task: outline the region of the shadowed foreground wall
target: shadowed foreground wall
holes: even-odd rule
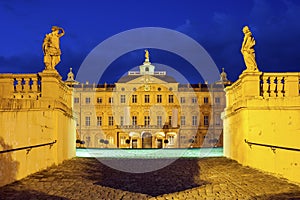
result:
[[[0,186],[22,178],[30,174],[46,168],[54,164],[58,164],[65,160],[75,156],[75,122],[72,115],[72,89],[68,88],[63,82],[59,74],[54,70],[52,71],[44,71],[38,74],[0,74],[0,81],[0,151],[48,143],[56,141],[53,145],[42,146],[35,148],[9,152],[0,154]]]
[[[296,149],[300,149],[300,145],[299,141],[300,135],[300,110],[299,81],[300,73],[273,73],[251,72],[243,72],[235,83],[225,89],[227,104],[223,114],[224,126],[224,155],[239,162],[244,165],[246,165],[266,171],[288,179],[300,183],[300,151],[282,149],[278,148],[255,145],[249,145],[245,140],[249,142],[275,146],[286,147]]]

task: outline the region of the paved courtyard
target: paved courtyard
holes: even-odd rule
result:
[[[152,172],[138,174],[122,172],[108,167],[94,158],[76,158],[66,161],[62,164],[34,174],[26,178],[0,188],[0,199],[98,199],[107,199],[116,200],[135,199],[139,200],[146,199],[176,199],[180,200],[185,199],[245,199],[300,199],[300,187],[286,181],[250,168],[242,166],[236,162],[222,157],[206,158],[199,159],[191,158],[179,159],[166,167]],[[163,161],[163,159],[146,159],[138,161],[144,164],[159,162]],[[119,159],[121,163],[131,162],[133,160],[127,159]]]

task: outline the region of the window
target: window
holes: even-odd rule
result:
[[[90,104],[90,97],[86,97],[85,102],[87,103],[85,104]]]
[[[169,103],[174,103],[173,95],[169,95]]]
[[[168,138],[169,143],[167,144],[171,145],[174,145],[175,141],[175,139],[173,135],[169,135]]]
[[[113,103],[113,97],[109,97],[109,103]]]
[[[135,126],[137,125],[137,116],[132,116],[132,125]]]
[[[149,126],[150,124],[150,116],[144,116],[144,124],[145,126]]]
[[[221,124],[220,120],[221,122],[220,117],[220,115],[217,115],[215,118],[215,125],[219,126]]]
[[[185,116],[182,116],[180,117],[181,121],[181,126],[184,126],[185,124]]]
[[[100,97],[97,98],[97,103],[100,104],[102,103],[102,98]]]
[[[146,103],[150,103],[150,95],[145,95],[145,100],[144,98],[145,102]]]
[[[208,104],[208,97],[204,97],[204,103],[207,104]]]
[[[125,95],[121,95],[120,99],[120,103],[125,103],[126,100]]]
[[[108,120],[109,122],[110,123],[107,125],[112,126],[114,125],[114,121],[113,116],[109,116]]]
[[[215,99],[215,103],[218,104],[220,104],[220,97],[216,97]]]
[[[185,97],[181,97],[180,100],[181,103],[185,103]]]
[[[162,95],[157,95],[157,103],[162,103]]]
[[[167,117],[169,118],[169,125],[173,124],[172,123],[172,116]]]
[[[102,126],[102,117],[101,116],[97,116],[97,126]]]
[[[206,115],[204,117],[204,125],[207,126],[209,125],[209,117],[210,116]]]
[[[126,143],[126,137],[125,136],[121,136],[120,139],[120,141],[121,145],[125,145]]]
[[[87,147],[88,146],[89,147],[91,139],[91,137],[90,136],[86,136]]]
[[[120,116],[120,125],[123,126],[124,124],[124,117],[122,116]]]
[[[109,135],[108,142],[109,140],[109,144],[112,144],[110,145],[114,144],[114,137],[110,136]]]
[[[192,116],[192,126],[197,126],[197,116]]]
[[[87,116],[85,118],[85,124],[86,126],[90,126],[90,118],[91,117]]]
[[[137,95],[132,95],[132,103],[137,103]]]
[[[161,127],[162,125],[162,116],[157,116],[157,126]]]
[[[197,98],[196,97],[192,97],[192,102],[193,104],[197,103]]]
[[[74,98],[74,103],[79,103],[79,98],[77,97]]]

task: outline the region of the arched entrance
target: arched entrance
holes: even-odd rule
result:
[[[142,148],[152,148],[152,134],[149,132],[146,132],[142,133]]]
[[[163,142],[165,137],[165,133],[163,132],[158,132],[154,134],[155,138],[156,146],[156,148],[163,148]]]
[[[129,136],[131,139],[131,148],[138,148],[138,140],[140,136],[140,134],[135,132],[131,132],[130,131]]]

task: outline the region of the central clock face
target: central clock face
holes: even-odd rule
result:
[[[144,90],[146,91],[150,91],[151,87],[151,86],[147,84],[145,85],[144,86]]]

